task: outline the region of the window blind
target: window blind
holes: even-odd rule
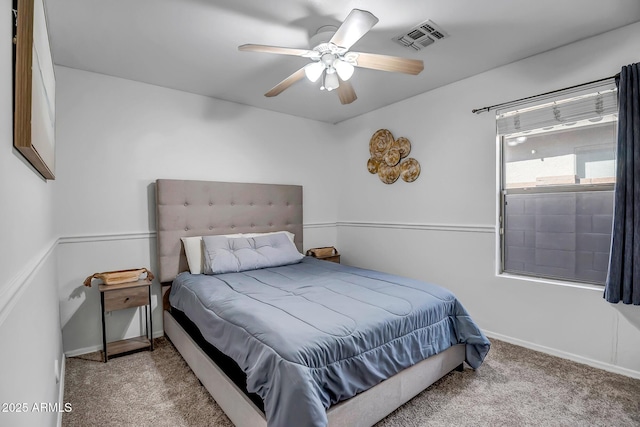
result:
[[[498,134],[505,136],[529,132],[534,130],[550,128],[548,130],[562,126],[570,126],[580,121],[586,120],[597,121],[606,116],[617,113],[617,90],[614,83],[608,83],[597,88],[591,88],[589,93],[578,95],[566,95],[558,97],[554,101],[542,100],[530,102],[510,111],[498,110],[496,116]]]

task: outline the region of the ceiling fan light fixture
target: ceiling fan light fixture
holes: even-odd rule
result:
[[[338,76],[334,69],[332,68],[328,68],[330,69],[327,69],[324,82],[324,86],[326,90],[331,91],[338,88],[339,87],[339,83]]]
[[[313,62],[308,64],[304,67],[304,71],[307,78],[312,82],[316,82],[320,78],[323,73],[325,69],[325,65],[321,62]]]
[[[303,57],[309,59],[311,63],[299,69],[268,91],[264,96],[271,97],[276,96],[306,76],[312,82],[316,82],[322,77],[320,90],[332,91],[338,89],[338,98],[342,104],[349,104],[357,99],[354,89],[348,80],[352,77],[355,67],[417,75],[425,68],[422,60],[412,59],[386,55],[350,51],[351,47],[373,28],[379,20],[370,12],[354,8],[338,27],[330,26],[319,29],[316,35],[310,39],[312,49],[302,49],[254,44],[245,44],[238,47],[239,51],[250,51]]]
[[[339,76],[343,81],[347,81],[351,78],[353,74],[355,69],[353,65],[340,59],[336,59],[333,64],[333,66]]]
[[[325,53],[321,56],[320,61],[327,67],[332,67],[334,62],[335,62],[336,57],[334,54],[330,53]]]

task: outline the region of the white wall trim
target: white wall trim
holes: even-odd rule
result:
[[[483,233],[493,234],[497,231],[495,225],[467,225],[445,224],[426,223],[376,222],[346,221],[341,221],[336,224],[340,227],[354,227],[377,228],[385,228],[398,229],[415,230],[438,231],[460,232]]]
[[[29,285],[32,278],[40,269],[57,246],[58,239],[54,239],[49,245],[30,260],[26,264],[7,284],[0,293],[0,325],[2,325]]]
[[[93,242],[108,241],[133,240],[144,239],[149,239],[156,238],[157,234],[155,231],[148,231],[144,232],[113,233],[103,234],[71,236],[60,237],[59,242],[60,244],[81,243]]]
[[[328,228],[335,227],[339,224],[335,222],[320,222],[316,223],[311,223],[303,224],[303,228],[305,229],[318,228]]]
[[[84,243],[107,241],[119,241],[145,239],[153,239],[157,237],[157,231],[143,231],[141,232],[111,233],[87,235],[65,236],[59,238],[59,244]],[[303,224],[303,228],[307,229],[316,228],[329,228],[338,226],[336,222],[318,222],[316,223],[311,223]]]
[[[604,291],[604,285],[594,285],[585,283],[573,282],[530,276],[520,275],[502,272],[504,273],[495,274],[497,278],[502,279],[517,280],[546,285],[562,286],[598,292],[602,294]]]
[[[483,331],[487,337],[496,339],[536,351],[566,359],[610,372],[637,379],[640,379],[640,372],[608,363],[595,360],[574,354],[522,340],[497,333],[484,330]]]

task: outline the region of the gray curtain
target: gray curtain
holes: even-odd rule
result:
[[[640,305],[640,68],[638,63],[622,67],[619,79],[617,80],[619,97],[619,110],[617,152],[617,172],[615,190],[613,228],[610,261],[604,296],[607,302]]]

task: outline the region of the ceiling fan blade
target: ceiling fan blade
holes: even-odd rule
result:
[[[346,105],[344,104],[349,104],[356,100],[357,98],[356,94],[350,82],[344,81],[340,79],[339,86],[336,91],[342,105]]]
[[[267,97],[272,97],[276,96],[289,87],[301,79],[305,77],[304,67],[303,67],[279,83],[264,95]]]
[[[411,59],[385,55],[367,53],[353,52],[349,52],[349,55],[353,55],[356,63],[354,65],[359,67],[392,72],[398,72],[415,75],[419,74],[424,69],[424,65],[422,60]]]
[[[238,50],[243,51],[259,52],[268,53],[287,55],[309,57],[314,56],[314,51],[303,49],[290,48],[273,46],[266,45],[248,44],[238,46]]]
[[[338,29],[331,39],[330,42],[340,47],[348,49],[370,30],[379,20],[374,15],[367,11],[357,9],[353,9]]]

